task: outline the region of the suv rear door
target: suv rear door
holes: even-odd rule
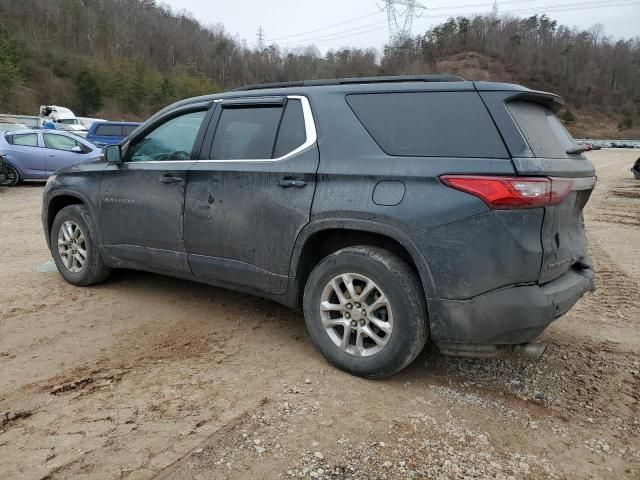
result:
[[[300,230],[308,223],[315,188],[319,154],[316,144],[316,132],[309,103],[304,96],[222,99],[206,135],[200,160],[190,169],[185,202],[185,243],[193,273],[204,279],[246,286],[277,294],[286,293],[289,263],[294,243]]]
[[[480,92],[499,128],[512,155],[512,160],[518,175],[551,177],[556,188],[569,190],[566,198],[559,204],[546,207],[541,236],[543,249],[543,256],[539,282],[546,283],[559,277],[571,269],[589,265],[583,215],[583,210],[595,185],[595,170],[593,164],[580,153],[568,153],[577,145],[553,112],[562,107],[563,101],[557,96],[540,92],[506,92],[500,91]]]

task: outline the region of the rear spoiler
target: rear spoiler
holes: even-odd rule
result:
[[[563,108],[565,104],[565,100],[561,97],[557,95],[545,92],[537,91],[526,91],[524,92],[519,92],[505,99],[505,103],[507,103],[516,100],[522,100],[542,104],[546,106],[556,113]]]

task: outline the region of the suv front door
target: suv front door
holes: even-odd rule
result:
[[[250,98],[220,102],[204,141],[202,159],[189,171],[185,205],[185,242],[192,272],[203,279],[250,287],[276,294],[286,293],[290,258],[299,231],[308,223],[315,188],[319,154],[316,144],[316,131],[309,103],[305,97],[286,97]]]
[[[99,201],[102,242],[106,253],[116,265],[129,266],[142,269],[150,267],[155,270],[182,273],[190,272],[184,246],[183,215],[187,171],[191,167],[203,135],[204,118],[209,107],[208,102],[173,112],[154,122],[124,146],[122,164],[109,164],[103,172]]]

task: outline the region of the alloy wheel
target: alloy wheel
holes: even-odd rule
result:
[[[78,224],[72,221],[68,220],[61,225],[58,235],[58,252],[65,268],[73,273],[77,273],[81,272],[85,265],[87,254],[87,249],[84,235]]]
[[[369,356],[377,354],[387,345],[392,334],[393,324],[393,316],[391,306],[387,297],[380,287],[366,276],[353,273],[346,273],[335,277],[326,285],[321,296],[320,307],[321,319],[326,332],[335,345],[348,354],[355,356]]]

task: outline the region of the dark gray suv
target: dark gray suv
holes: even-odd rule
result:
[[[594,167],[554,115],[563,102],[558,96],[508,84],[465,81],[455,76],[364,78],[262,85],[177,102],[153,116],[121,145],[106,147],[103,158],[64,168],[51,178],[45,191],[42,216],[45,234],[60,273],[69,283],[85,286],[106,280],[111,268],[141,269],[254,293],[303,310],[310,337],[331,363],[354,374],[371,378],[394,374],[415,359],[429,339],[448,354],[492,355],[508,349],[532,350],[528,344],[554,320],[569,310],[586,291],[594,290],[594,273],[587,253],[582,211],[595,184]]]

